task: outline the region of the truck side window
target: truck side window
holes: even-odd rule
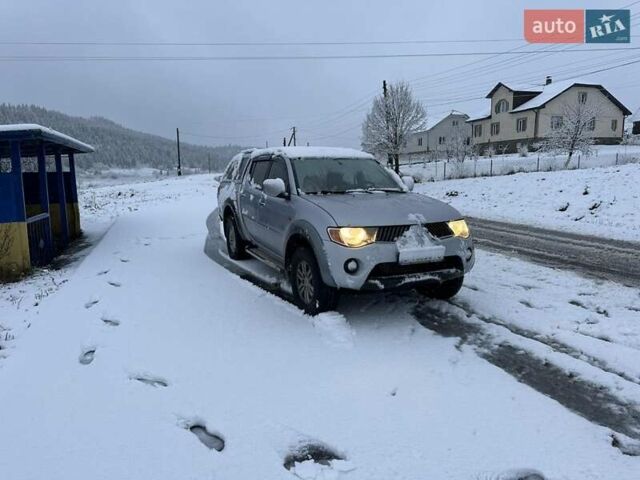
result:
[[[262,184],[267,175],[268,172],[271,165],[271,160],[259,160],[252,163],[249,178],[250,183],[256,187],[254,188],[262,189]]]
[[[287,168],[284,159],[278,157],[273,160],[267,179],[274,179],[279,178],[284,181],[287,193],[289,190],[289,178]]]

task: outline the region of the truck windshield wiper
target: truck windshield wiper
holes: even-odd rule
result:
[[[364,193],[385,192],[393,192],[402,193],[402,190],[396,188],[374,187],[367,187],[369,188],[352,189],[346,190],[345,193]]]

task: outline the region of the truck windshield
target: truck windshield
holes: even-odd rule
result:
[[[310,158],[300,157],[291,160],[298,190],[308,194],[345,193],[364,191],[382,191],[403,192],[404,190],[386,169],[374,159],[360,158]]]

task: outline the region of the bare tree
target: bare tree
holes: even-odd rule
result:
[[[445,150],[447,158],[455,162],[454,166],[457,176],[462,176],[464,161],[471,155],[472,151],[468,130],[458,125],[451,130],[451,134],[447,138],[445,144]]]
[[[411,133],[424,129],[426,122],[426,111],[419,101],[414,100],[410,87],[404,81],[394,84],[390,84],[387,96],[380,95],[374,99],[372,107],[362,126],[362,146],[365,151],[389,155],[393,157],[395,170],[399,174],[399,153]]]
[[[562,108],[562,115],[558,117],[552,125],[552,129],[546,139],[542,141],[540,145],[542,151],[554,154],[567,155],[564,167],[567,168],[575,152],[579,152],[585,155],[589,154],[594,141],[594,137],[593,132],[595,128],[596,119],[602,110],[600,104],[576,101],[575,103],[565,103]]]

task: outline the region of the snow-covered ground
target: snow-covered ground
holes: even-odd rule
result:
[[[210,175],[131,185],[94,188],[81,193],[85,227],[96,237],[107,232],[80,263],[59,272],[55,294],[36,296],[39,287],[27,281],[8,287],[21,290],[24,301],[17,303],[0,296],[2,323],[14,339],[2,343],[6,357],[0,360],[0,473],[6,479],[194,479],[383,478],[512,479],[525,469],[538,469],[549,479],[638,479],[640,458],[624,455],[611,445],[610,430],[585,420],[479,357],[473,349],[420,326],[412,312],[427,301],[412,294],[347,297],[337,312],[310,318],[291,305],[224,269],[203,255],[206,216],[215,206],[215,183]],[[572,347],[565,354],[522,336],[519,344],[565,369],[605,387],[628,400],[640,401],[638,361],[640,301],[636,291],[492,254],[479,252],[477,265],[454,303],[428,302],[432,308],[454,313],[461,309],[470,321],[486,322],[489,317],[497,340],[507,342],[517,329],[529,330]],[[325,465],[303,460],[307,452],[334,458]]]
[[[640,164],[628,164],[623,166],[566,171],[530,173],[520,173],[506,176],[473,178],[416,184],[415,191],[446,201],[468,216],[527,224],[570,232],[587,234],[640,242]]]
[[[415,158],[410,161],[404,160],[401,167],[404,174],[411,175],[418,181],[437,181],[458,178],[464,178],[482,176],[497,176],[525,172],[550,171],[616,166],[640,162],[640,145],[597,145],[589,155],[575,154],[569,164],[565,166],[566,156],[555,155],[533,152],[524,157],[517,154],[505,154],[495,155],[491,158],[487,157],[469,158],[461,164],[457,164],[453,161],[447,162],[443,160],[434,162],[430,162],[426,159]]]

